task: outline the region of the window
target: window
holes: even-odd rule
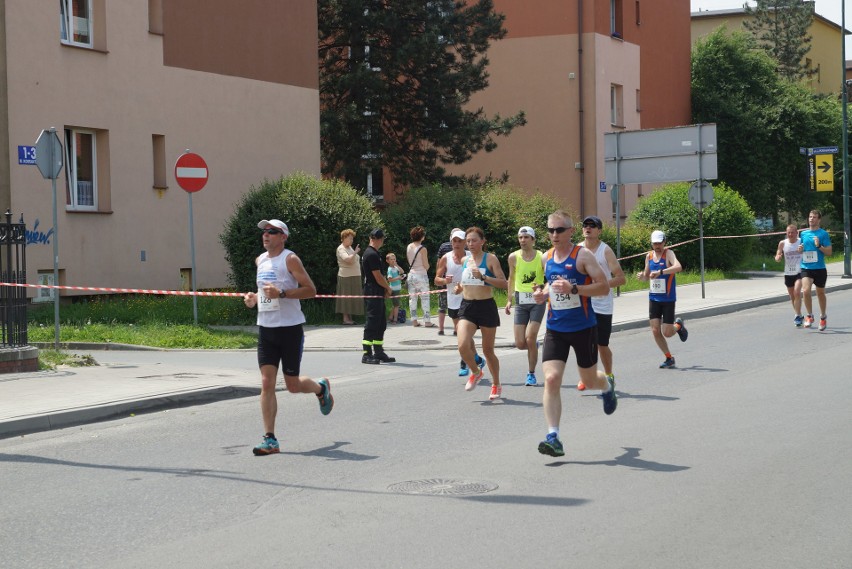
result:
[[[65,167],[67,185],[66,202],[66,209],[73,211],[96,211],[98,206],[96,145],[96,136],[95,132],[73,129],[65,129],[66,169]]]
[[[636,112],[639,113],[641,112],[641,96],[640,89],[636,89],[635,96],[636,94]]]
[[[164,135],[153,134],[152,137],[153,163],[153,189],[160,191],[168,189],[167,178],[166,160],[165,139]]]
[[[611,87],[611,110],[610,108],[611,115],[610,119],[613,126],[624,126],[623,111],[623,90],[621,85],[612,84]]]
[[[60,23],[61,41],[68,44],[86,47],[93,47],[92,28],[92,13],[91,0],[60,0]]]
[[[622,7],[622,0],[610,0],[610,7],[611,15],[610,13],[611,36],[617,38],[623,38]]]

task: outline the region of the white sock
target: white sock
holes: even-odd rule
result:
[[[557,427],[550,427],[548,433],[549,434],[553,433],[553,434],[559,435],[559,428]]]

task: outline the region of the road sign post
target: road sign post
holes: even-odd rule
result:
[[[192,153],[188,150],[176,160],[174,171],[175,178],[179,186],[188,193],[188,205],[191,260],[191,281],[193,293],[197,290],[196,267],[194,237],[193,206],[192,194],[203,189],[208,179],[208,170],[206,162],[200,155]],[[194,324],[198,325],[197,296],[193,294],[193,308]]]
[[[53,242],[54,261],[53,265],[54,285],[59,285],[58,265],[59,253],[59,241],[56,180],[62,168],[64,162],[62,145],[55,128],[51,127],[42,131],[35,144],[36,156],[35,162],[39,170],[45,179],[51,179],[52,183],[53,205],[53,223],[54,227]],[[59,289],[55,289],[54,298],[55,349],[59,351]]]

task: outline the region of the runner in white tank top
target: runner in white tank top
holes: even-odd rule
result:
[[[794,325],[800,328],[803,324],[804,318],[801,311],[802,302],[801,285],[801,267],[802,253],[799,249],[802,240],[798,237],[797,225],[789,224],[786,229],[786,238],[779,242],[775,257],[776,262],[784,261],[784,280],[794,312]]]

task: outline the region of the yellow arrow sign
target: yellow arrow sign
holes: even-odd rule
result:
[[[834,192],[834,180],[833,161],[834,159],[832,154],[818,154],[814,156],[814,160],[816,183],[816,191],[825,192]]]

